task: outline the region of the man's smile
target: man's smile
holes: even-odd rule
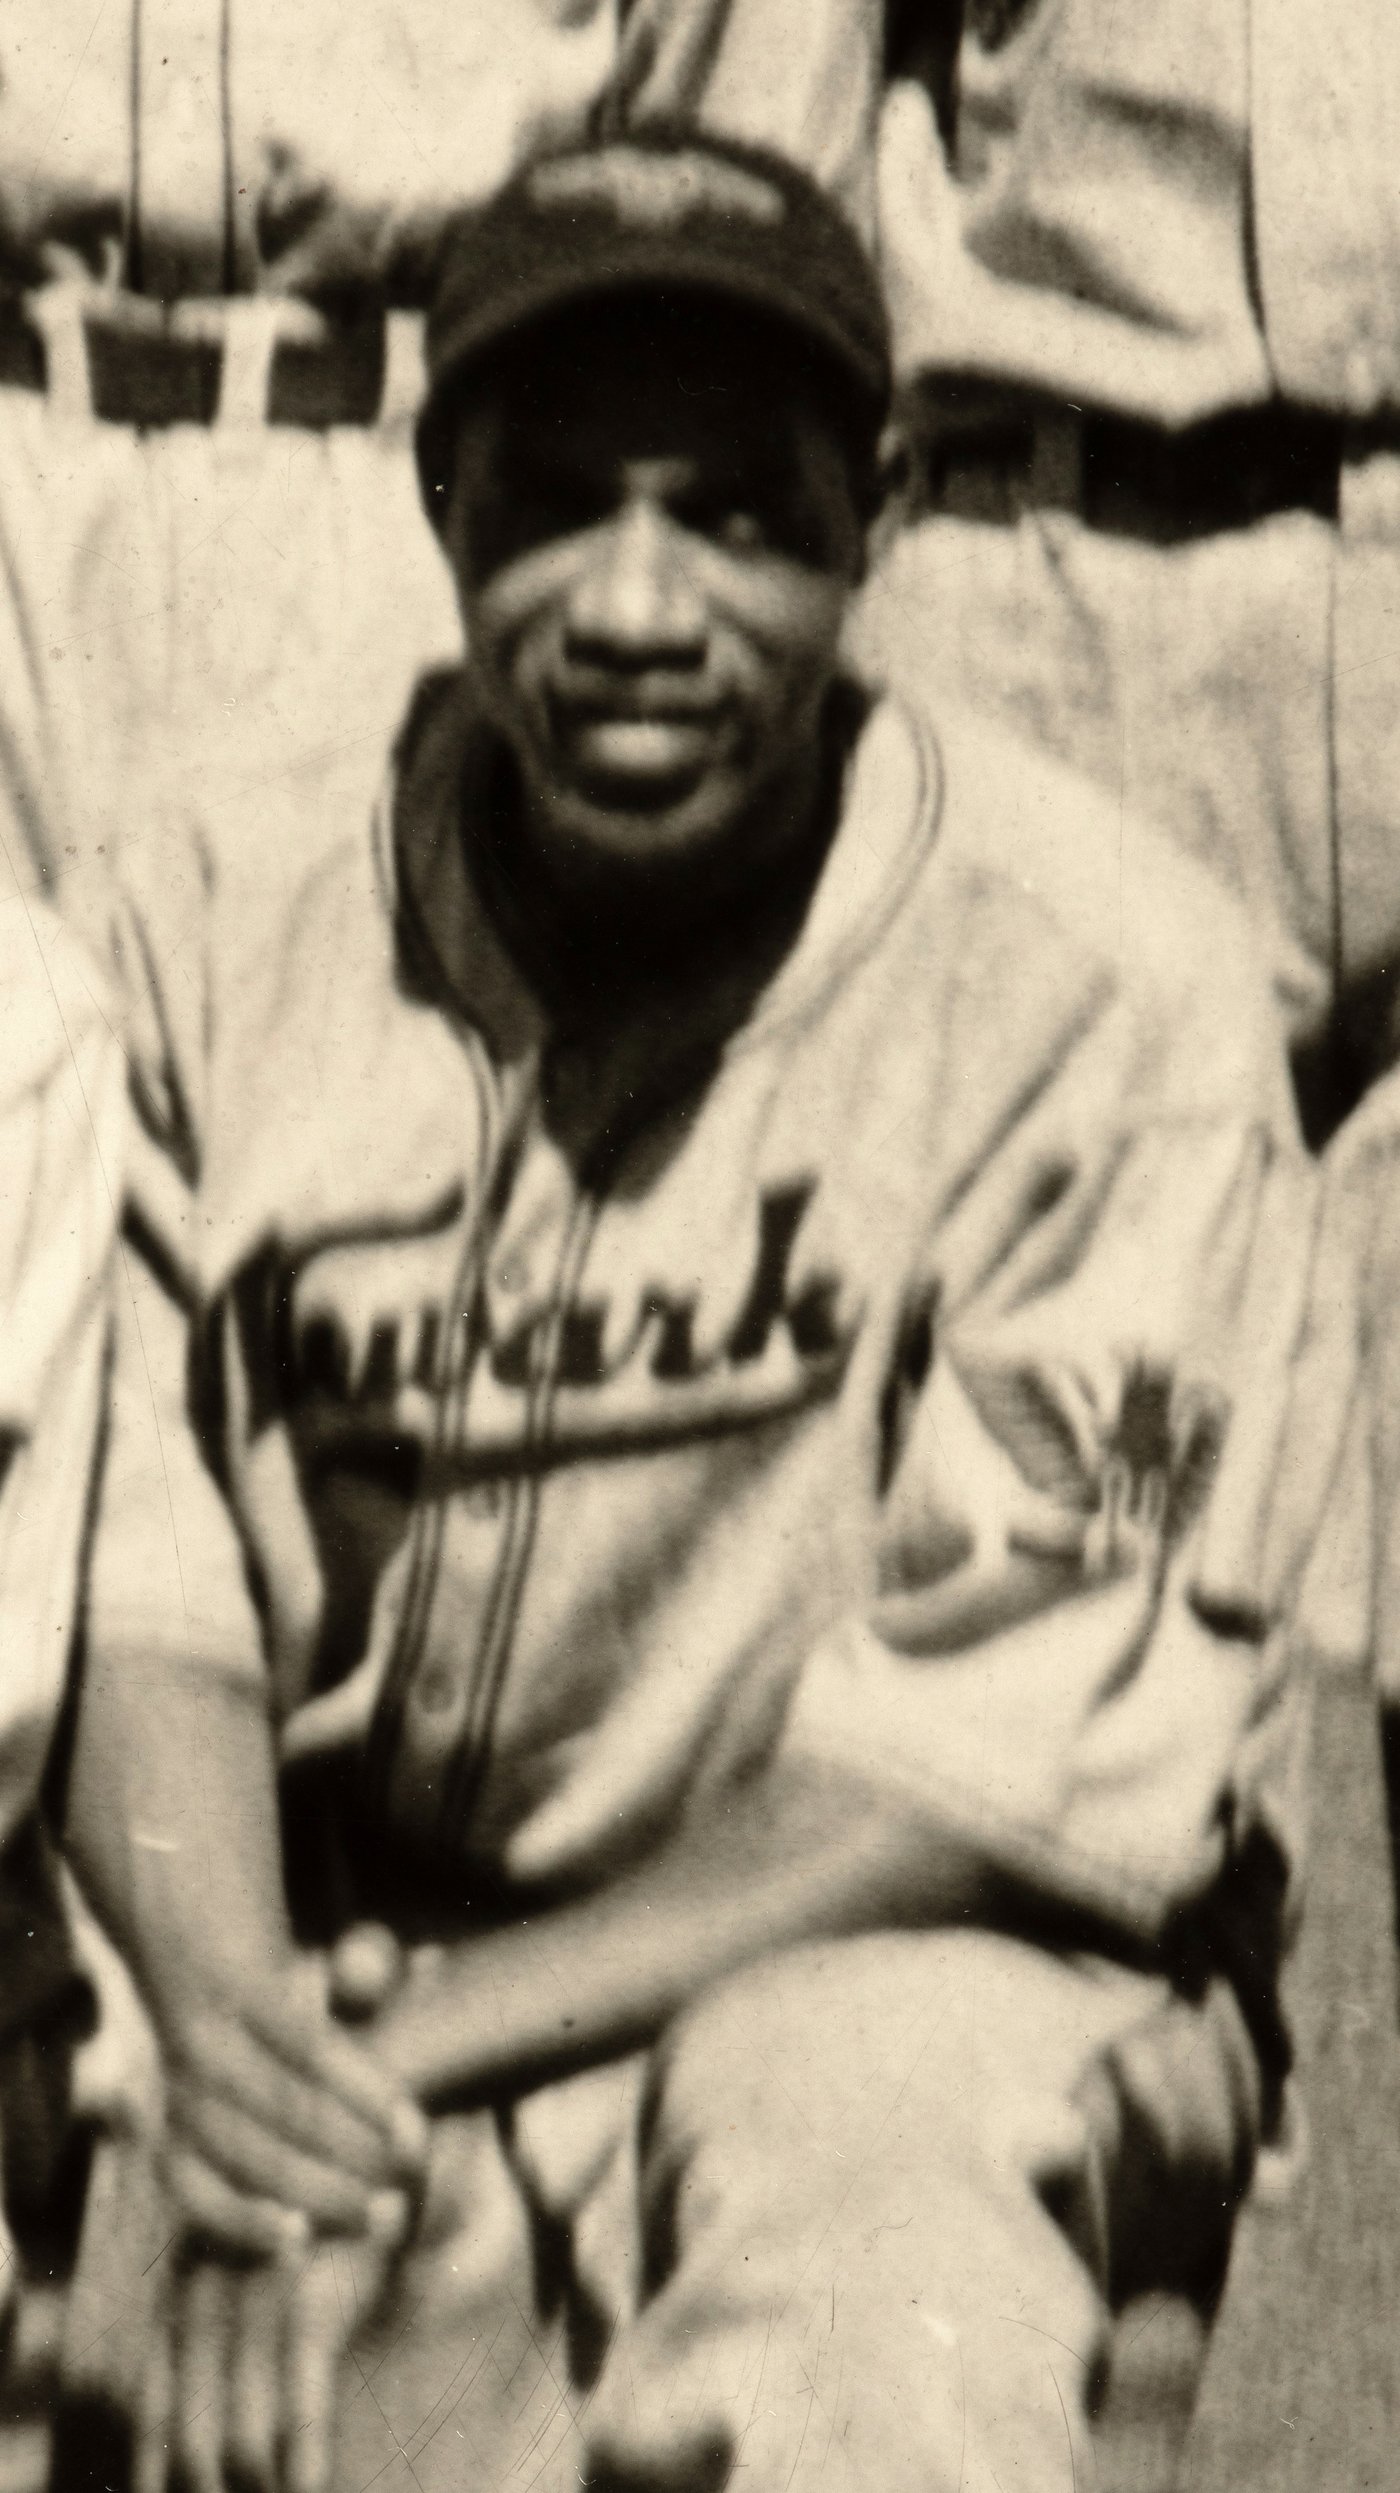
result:
[[[729,724],[729,705],[716,697],[638,698],[634,692],[622,688],[605,696],[553,696],[549,703],[552,739],[576,771],[609,782],[676,783],[693,777],[712,760]]]

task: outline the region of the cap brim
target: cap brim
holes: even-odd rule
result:
[[[435,379],[419,424],[420,461],[427,456],[444,417],[475,370],[495,360],[508,345],[591,303],[638,294],[704,297],[763,316],[797,344],[806,343],[845,384],[875,423],[880,419],[887,392],[887,369],[878,349],[862,358],[845,326],[826,314],[816,292],[785,283],[768,267],[752,267],[676,233],[621,235],[608,235],[606,250],[582,249],[574,266],[554,254],[547,265],[522,269],[513,283],[498,276],[481,304],[466,305],[434,344]]]

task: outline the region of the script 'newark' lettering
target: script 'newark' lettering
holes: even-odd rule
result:
[[[805,1178],[765,1190],[758,1201],[757,1241],[750,1277],[737,1313],[713,1349],[702,1347],[701,1302],[656,1282],[643,1291],[619,1348],[611,1303],[600,1297],[578,1299],[562,1309],[546,1301],[502,1331],[480,1284],[454,1323],[439,1306],[378,1313],[356,1333],[323,1302],[298,1319],[297,1299],[318,1258],[273,1267],[267,1258],[248,1268],[233,1292],[240,1344],[259,1425],[308,1396],[388,1417],[405,1391],[453,1395],[470,1422],[472,1379],[482,1372],[498,1387],[525,1397],[547,1371],[552,1390],[601,1395],[624,1380],[649,1380],[664,1392],[732,1372],[738,1384],[773,1355],[809,1386],[843,1363],[856,1328],[843,1309],[841,1276],[820,1267],[793,1278],[794,1249],[815,1185]]]

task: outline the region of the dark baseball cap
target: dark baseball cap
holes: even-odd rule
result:
[[[513,177],[486,205],[457,215],[444,235],[437,288],[427,323],[428,392],[418,425],[419,478],[429,515],[439,516],[449,476],[454,409],[474,374],[541,327],[599,298],[701,296],[720,300],[762,319],[837,386],[865,449],[872,449],[887,412],[891,385],[889,330],[876,272],[854,228],[805,172],[777,153],[687,128],[650,128],[541,157]]]

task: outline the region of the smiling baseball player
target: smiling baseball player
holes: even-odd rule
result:
[[[140,1359],[168,1370],[158,1457],[117,1441],[100,1529],[74,1838],[146,1981],[169,2061],[176,2206],[233,2255],[341,2232],[340,2309],[364,2312],[343,2391],[310,2390],[303,2296],[198,2262],[181,2285],[179,2434],[191,2473],[316,2482],[332,2402],[340,2485],[404,2461],[420,2487],[531,2480],[714,2486],[741,2460],[758,2487],[1066,2488],[1084,2463],[1113,2299],[1145,2283],[1210,2282],[1287,2063],[1274,1989],[1292,1855],[1287,1610],[1335,1432],[1315,1375],[1342,1376],[1309,1303],[1314,1204],[1265,989],[1229,901],[1073,782],[955,716],[919,715],[842,671],[841,632],[875,512],[889,370],[878,287],[854,235],[803,175],[760,150],[659,134],[547,158],[456,229],[432,317],[420,481],[459,594],[467,658],[419,689],[371,840],[350,822],[281,925],[211,968],[207,1055],[146,1086],[172,1182],[139,1211],[151,1296]],[[369,1919],[393,1934],[355,2030],[333,2024],[314,1959]],[[228,1589],[172,1616],[158,1553],[179,1449],[199,1445],[206,1505],[181,1510],[181,1578]],[[422,2196],[408,2099],[432,2115]]]

